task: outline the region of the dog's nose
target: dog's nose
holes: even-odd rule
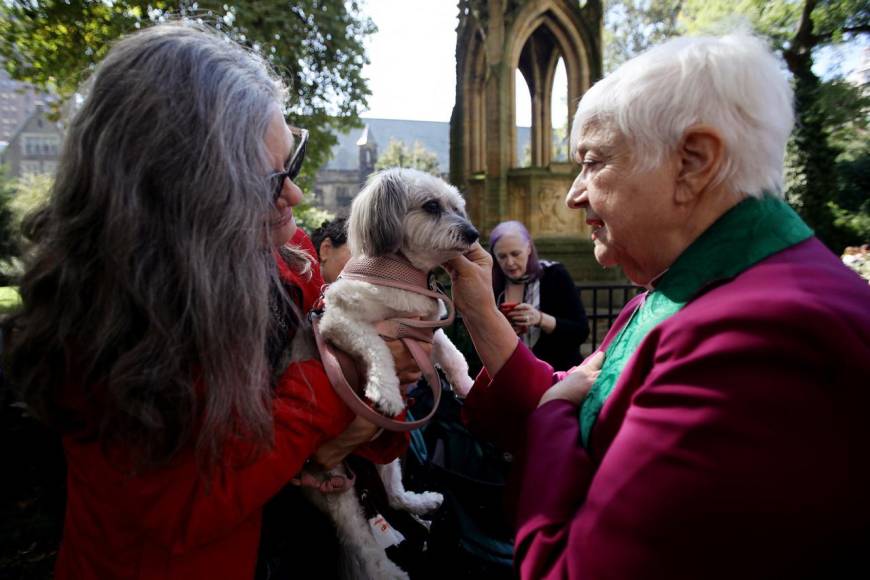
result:
[[[467,224],[463,226],[462,233],[463,240],[470,245],[477,241],[479,237],[479,233],[471,224]]]

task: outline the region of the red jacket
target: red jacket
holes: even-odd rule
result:
[[[197,469],[192,448],[184,449],[169,466],[132,476],[104,454],[99,442],[65,435],[63,442],[68,466],[65,529],[55,568],[56,579],[79,578],[109,579],[124,578],[149,579],[252,578],[255,568],[263,506],[298,472],[306,459],[323,443],[341,434],[354,416],[334,392],[318,360],[291,364],[276,386],[273,407],[275,439],[273,450],[248,465],[233,465],[230,459],[246,446],[244,441],[225,447],[226,461],[219,477],[212,478],[208,489]],[[281,268],[282,276],[301,287],[305,307],[310,306],[310,297],[319,295],[321,280],[318,269],[310,279]],[[395,453],[387,438],[380,444]],[[382,457],[383,462],[392,459],[396,454]]]
[[[273,404],[275,427],[275,449],[244,468],[226,465],[220,478],[213,478],[208,490],[196,467],[192,448],[185,449],[169,466],[133,477],[118,467],[104,454],[98,441],[82,442],[71,436],[63,437],[67,461],[67,508],[63,538],[55,569],[56,579],[75,578],[152,578],[156,579],[251,578],[254,573],[263,505],[299,471],[302,465],[318,446],[341,433],[354,416],[333,392],[319,362],[309,361],[291,365],[278,385]]]

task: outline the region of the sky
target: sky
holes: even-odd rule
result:
[[[455,98],[455,55],[458,12],[456,0],[365,0],[362,7],[378,27],[379,31],[367,39],[366,46],[370,62],[363,70],[372,93],[368,101],[368,109],[362,117],[435,121],[449,122]],[[870,46],[870,42],[865,41],[862,46],[853,45],[845,49],[825,51],[817,55],[815,71],[824,77],[837,70],[846,75],[858,66],[863,48]],[[517,74],[517,125],[530,126],[530,100],[521,75]],[[562,98],[557,94],[552,105],[554,119],[564,119],[567,115]],[[563,84],[557,71],[554,92]]]
[[[449,121],[455,98],[455,51],[458,16],[457,2],[453,0],[366,0],[362,8],[379,28],[378,32],[371,36],[366,44],[370,64],[363,68],[363,75],[369,79],[369,87],[372,92],[364,117],[437,121]]]

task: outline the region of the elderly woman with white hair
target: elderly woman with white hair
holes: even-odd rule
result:
[[[522,578],[754,578],[835,576],[854,565],[866,570],[870,514],[870,422],[863,416],[870,403],[870,288],[826,249],[782,198],[784,150],[793,123],[792,92],[776,59],[758,38],[738,34],[716,38],[676,38],[637,57],[595,85],[580,102],[572,129],[572,156],[582,168],[567,196],[568,207],[585,210],[599,264],[618,267],[648,291],[627,304],[597,352],[570,373],[554,373],[518,342],[490,296],[491,257],[479,248],[450,263],[456,299],[485,367],[466,400],[465,411],[471,427],[517,452],[516,565]]]

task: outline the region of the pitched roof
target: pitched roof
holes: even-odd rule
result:
[[[362,134],[356,143],[357,146],[363,146],[372,144],[377,145],[373,132],[368,124],[366,124],[363,129]]]
[[[43,133],[55,133],[63,138],[63,132],[61,128],[57,123],[50,120],[44,106],[41,102],[36,104],[35,108],[24,120],[18,128],[9,139],[8,144],[16,143],[21,134],[39,129],[46,129],[37,131]],[[35,129],[34,125],[39,125]]]

